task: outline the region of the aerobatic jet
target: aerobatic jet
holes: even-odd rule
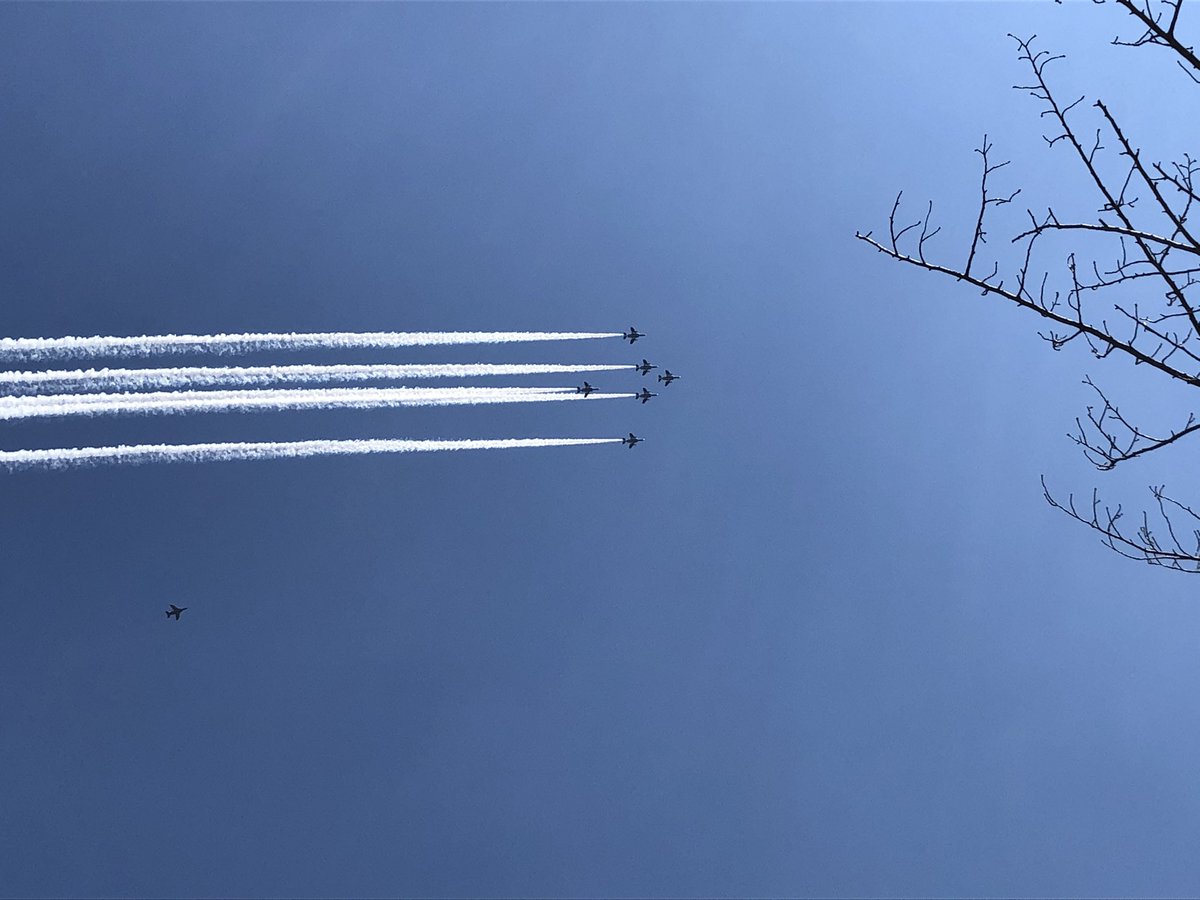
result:
[[[640,365],[635,366],[634,369],[640,371],[643,376],[647,375],[650,370],[658,367],[649,363],[644,357]]]
[[[632,345],[638,338],[646,336],[644,334],[639,332],[631,325],[629,332],[622,334],[623,338],[629,340]]]
[[[647,402],[652,397],[659,396],[655,393],[651,393],[644,387],[641,392],[633,395],[636,399],[640,399],[643,404]]]
[[[597,390],[586,381],[585,380],[582,386],[576,388],[576,393],[582,393],[586,397],[591,393]]]
[[[180,608],[173,604],[170,604],[170,609],[166,611],[166,617],[173,617],[178,621],[180,618],[180,614],[188,608]]]
[[[634,435],[634,433],[630,432],[628,438],[622,438],[621,443],[628,446],[631,450],[637,443],[644,441],[646,439],[639,438]]]
[[[665,385],[669,385],[674,380],[678,379],[680,376],[672,374],[669,370],[665,370],[665,374],[657,377],[659,382],[663,382]]]

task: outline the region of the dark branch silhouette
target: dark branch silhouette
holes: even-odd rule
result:
[[[1129,0],[1116,0],[1117,4],[1124,8],[1144,26],[1145,30],[1141,36],[1132,41],[1124,41],[1118,37],[1113,40],[1114,45],[1136,47],[1152,44],[1166,47],[1172,50],[1178,55],[1177,63],[1195,82],[1200,83],[1200,59],[1196,55],[1192,47],[1183,45],[1175,36],[1175,30],[1182,7],[1183,0],[1162,0],[1161,5],[1167,8],[1162,12],[1154,13],[1149,0],[1139,4]],[[1164,27],[1162,23],[1165,10],[1170,12],[1169,22]],[[1094,0],[1102,4],[1105,0]]]
[[[1083,125],[1085,96],[1061,103],[1046,75],[1050,65],[1065,58],[1034,47],[1036,36],[1024,39],[1011,35],[1031,78],[1013,87],[1034,97],[1051,129],[1042,135],[1048,149],[1062,145],[1087,175],[1098,196],[1094,220],[1061,219],[1051,206],[1038,213],[1027,209],[1028,225],[1010,239],[1021,252],[1007,263],[980,260],[988,244],[989,216],[1021,194],[993,188],[994,175],[1010,163],[992,161],[993,143],[986,134],[976,151],[982,160],[977,218],[962,263],[931,258],[931,239],[942,230],[932,222],[932,200],[921,215],[901,226],[902,191],[891,208],[886,238],[858,231],[856,237],[897,261],[951,277],[1037,314],[1049,325],[1040,335],[1056,351],[1078,341],[1097,359],[1124,358],[1190,388],[1200,388],[1200,245],[1189,219],[1200,196],[1200,162],[1187,154],[1180,160],[1147,162],[1107,104],[1098,99],[1091,106],[1094,125]],[[1200,516],[1156,486],[1150,489],[1158,510],[1154,528],[1147,512],[1136,531],[1121,530],[1121,507],[1104,506],[1094,491],[1090,508],[1079,509],[1072,494],[1064,503],[1052,497],[1043,480],[1043,491],[1049,504],[1100,533],[1105,546],[1128,558],[1187,572],[1200,572],[1200,527]],[[1181,426],[1157,436],[1134,424],[1090,377],[1085,380],[1101,400],[1077,420],[1072,439],[1096,468],[1105,471],[1181,442],[1200,429],[1196,413]],[[1168,48],[1192,78],[1200,84],[1200,59],[1176,34],[1184,0],[1115,0],[1144,30],[1137,39],[1112,42],[1129,48],[1153,45]],[[1047,254],[1073,241],[1060,268],[1045,262]],[[1187,519],[1191,531],[1186,545],[1180,540],[1175,521]]]
[[[1114,468],[1118,463],[1141,456],[1175,442],[1200,429],[1194,414],[1190,414],[1184,426],[1162,438],[1151,437],[1127,420],[1099,387],[1089,378],[1085,378],[1085,383],[1092,387],[1104,404],[1098,413],[1093,405],[1087,408],[1087,427],[1080,418],[1076,419],[1077,431],[1068,436],[1083,449],[1085,455],[1098,469],[1105,471]]]
[[[1162,540],[1152,527],[1149,513],[1143,511],[1141,524],[1131,536],[1123,532],[1120,521],[1124,513],[1119,505],[1114,509],[1101,503],[1097,491],[1093,490],[1090,508],[1081,510],[1076,506],[1073,493],[1064,502],[1054,499],[1042,478],[1043,494],[1049,504],[1101,534],[1101,542],[1120,555],[1130,559],[1189,573],[1200,573],[1200,527],[1200,516],[1188,507],[1166,495],[1162,486],[1151,486],[1150,490],[1157,503],[1160,522],[1157,527],[1166,531],[1167,541]],[[1180,542],[1172,515],[1182,513],[1189,517],[1192,543],[1186,547]]]

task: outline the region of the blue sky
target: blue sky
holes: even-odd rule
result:
[[[988,131],[1030,206],[1095,207],[1063,154],[1045,151],[1008,31],[1072,54],[1057,73],[1064,92],[1098,91],[1159,158],[1189,149],[1190,83],[1164,59],[1106,44],[1127,27],[1117,9],[1086,4],[856,4],[9,5],[0,8],[0,332],[8,336],[364,330],[646,330],[646,341],[303,354],[273,362],[658,362],[686,376],[656,401],[5,423],[0,449],[170,441],[646,435],[643,446],[31,472],[0,477],[0,893],[12,896],[599,896],[1196,895],[1200,811],[1193,752],[1199,738],[1196,581],[1120,560],[1043,502],[1038,478],[1141,505],[1145,484],[1166,482],[1185,497],[1200,486],[1182,447],[1110,475],[1092,472],[1064,435],[1086,404],[1085,372],[1162,417],[1181,409],[1147,374],[1044,347],[1029,316],[886,260],[853,239],[855,229],[883,228],[895,191],[936,200],[951,258],[966,246],[977,188],[977,140]],[[636,374],[591,379],[605,389],[641,386]],[[178,624],[161,614],[168,601],[190,608]],[[1172,84],[1170,107],[1148,79]]]

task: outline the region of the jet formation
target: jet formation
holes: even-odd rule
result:
[[[652,370],[660,367],[651,363],[644,357],[640,363],[631,367],[645,377]],[[629,330],[621,335],[623,339],[628,340],[631,345],[646,334],[637,331],[636,327],[630,326]],[[669,369],[665,369],[663,374],[657,376],[658,382],[667,386],[682,376],[672,373]],[[640,391],[633,394],[634,399],[640,400],[644,404],[658,395],[644,387]],[[632,449],[636,444],[645,440],[630,432],[627,438],[621,438],[619,443]],[[576,393],[581,394],[586,397],[598,389],[585,380],[582,385],[575,388]]]

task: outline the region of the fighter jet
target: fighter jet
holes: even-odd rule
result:
[[[665,385],[669,385],[674,380],[678,379],[680,376],[672,374],[669,370],[665,370],[665,374],[657,377],[659,382],[663,382]]]
[[[576,393],[582,393],[586,397],[591,393],[597,390],[586,381],[585,380],[582,386],[576,388]]]
[[[631,325],[629,332],[622,334],[623,338],[629,340],[632,345],[638,338],[646,336],[642,333],[640,333]]]
[[[180,618],[180,614],[188,608],[180,608],[173,604],[170,604],[170,609],[166,611],[166,617],[173,617],[178,621]]]
[[[643,404],[647,402],[652,397],[659,396],[655,393],[651,393],[644,387],[641,392],[633,395],[635,398],[640,399]]]
[[[647,360],[643,358],[641,365],[635,366],[634,369],[640,371],[643,376],[647,375],[650,370],[659,367],[649,364]]]
[[[622,438],[621,443],[628,446],[631,450],[637,443],[644,441],[646,439],[639,438],[634,435],[634,433],[630,432],[628,438]]]

